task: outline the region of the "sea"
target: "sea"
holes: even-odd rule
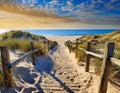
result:
[[[41,30],[24,30],[33,34],[47,36],[76,36],[89,35],[93,35],[97,34],[95,35],[102,34],[107,34],[118,30],[116,29],[109,29],[95,30],[97,29],[89,30],[84,29],[82,30],[83,29],[78,30],[80,29],[75,30],[77,29],[73,29],[67,30],[69,29],[57,30],[52,29],[54,30],[43,30],[39,29]]]

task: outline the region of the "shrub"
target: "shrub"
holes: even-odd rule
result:
[[[55,41],[51,41],[49,45],[49,48],[52,49],[57,45],[59,44]]]
[[[78,55],[78,61],[85,61],[85,56],[86,58],[84,51],[80,50],[77,51]]]

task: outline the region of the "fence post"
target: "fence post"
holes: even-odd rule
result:
[[[110,57],[113,57],[114,51],[114,43],[110,42],[112,43],[108,43],[108,41],[105,45],[104,57],[103,60],[101,72],[101,75],[99,84],[98,93],[106,93],[107,91],[107,87],[109,79],[109,75],[111,68],[112,62],[111,64]]]
[[[77,58],[78,52],[78,40],[76,40],[76,49],[75,58]]]
[[[68,45],[69,53],[71,53],[71,47],[72,47],[70,43],[70,42],[68,42],[69,44]]]
[[[85,72],[89,72],[90,59],[90,55],[88,54],[86,54],[86,61]],[[89,51],[91,50],[91,42],[87,42],[87,46],[86,50]]]
[[[70,44],[69,49],[69,53],[71,53],[71,50],[72,46]]]
[[[32,63],[35,67],[36,64],[35,63],[35,53],[33,53],[32,56]],[[34,51],[34,43],[33,42],[29,43],[31,44],[31,50]]]
[[[8,65],[10,62],[9,49],[6,47],[0,47],[1,51],[1,55],[2,65],[3,70],[4,78],[5,87],[8,88],[12,88],[13,87],[13,83],[12,76],[11,69]]]
[[[50,49],[49,46],[50,41],[47,42],[48,51],[48,53]]]

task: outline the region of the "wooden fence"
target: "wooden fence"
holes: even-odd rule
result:
[[[100,80],[99,84],[98,93],[105,93],[107,92],[107,88],[109,79],[109,75],[111,70],[112,63],[117,65],[120,66],[120,60],[119,60],[115,58],[113,58],[114,52],[114,45],[116,45],[112,42],[106,42],[105,44],[104,55],[96,54],[98,53],[91,52],[91,42],[87,42],[87,46],[86,49],[85,49],[78,47],[78,40],[76,40],[76,49],[75,56],[77,59],[78,55],[77,56],[78,52],[77,54],[78,51],[76,50],[80,50],[85,52],[86,54],[86,60],[85,71],[88,72],[89,72],[90,60],[91,56],[93,56],[99,58],[103,60],[101,70]],[[72,46],[69,42],[69,47],[68,47],[71,54],[71,48]]]
[[[21,62],[26,58],[30,56],[31,56],[32,60],[32,64],[35,65],[35,52],[39,51],[41,49],[38,49],[34,50],[34,46],[33,42],[30,43],[31,47],[31,51],[30,51],[27,53],[26,53],[13,62],[10,62],[10,56],[8,47],[4,46],[0,46],[1,54],[2,69],[4,77],[4,81],[5,85],[6,88],[10,88],[14,86],[12,76],[12,70],[11,72],[12,68],[13,68]],[[42,43],[44,43],[44,52],[46,53],[48,50],[48,48],[45,48],[49,46],[47,42],[46,41]]]

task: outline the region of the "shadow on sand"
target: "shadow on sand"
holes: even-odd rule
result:
[[[36,58],[36,65],[35,69],[41,74],[41,78],[39,84],[42,80],[42,77],[44,72],[48,74],[62,86],[68,93],[74,93],[69,87],[62,82],[59,78],[55,76],[56,70],[54,70],[54,61],[52,60],[53,59],[48,56],[44,56],[42,57]],[[51,53],[53,54],[57,49],[59,47],[55,47],[57,48],[53,48],[55,49],[52,51],[55,51]],[[52,71],[53,73],[54,74],[51,73]]]

